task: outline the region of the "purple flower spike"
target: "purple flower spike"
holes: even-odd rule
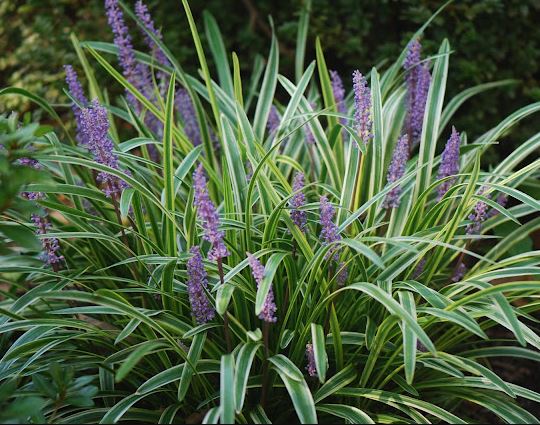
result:
[[[423,353],[428,352],[428,350],[421,341],[417,339],[416,348],[419,352]]]
[[[29,167],[33,168],[37,170],[42,169],[42,165],[37,160],[26,157],[21,158],[16,162],[20,165]],[[26,199],[32,201],[40,200],[45,198],[45,194],[41,192],[21,192],[21,196]]]
[[[466,265],[462,262],[461,261],[455,270],[454,273],[452,277],[452,281],[455,282],[461,281],[468,269]]]
[[[118,58],[125,78],[132,84],[142,93],[146,95],[152,90],[152,83],[148,69],[145,65],[136,62],[132,41],[125,23],[123,15],[117,0],[105,0],[105,7],[109,25],[114,35],[114,43],[118,49]],[[129,102],[139,113],[141,108],[139,103],[131,93],[125,92]]]
[[[506,194],[502,193],[500,194],[499,194],[496,200],[496,201],[500,206],[504,208],[506,205],[508,200],[508,196]],[[490,218],[495,216],[500,213],[499,212],[496,208],[491,208],[488,213],[488,218]]]
[[[345,115],[347,112],[345,101],[345,91],[344,87],[343,82],[337,71],[330,71],[331,83],[332,90],[334,98],[336,104],[337,112]],[[346,120],[345,118],[341,118],[340,121],[343,124],[345,124]]]
[[[119,169],[118,156],[113,152],[114,146],[108,135],[109,125],[107,111],[95,98],[88,107],[81,110],[81,130],[87,142],[87,147],[93,155],[96,162],[110,167],[115,169]],[[100,172],[97,177],[97,181],[103,184],[103,192],[109,197],[118,198],[123,190],[128,186],[124,181],[113,175],[104,172]]]
[[[393,183],[402,178],[405,173],[407,160],[409,159],[409,141],[407,135],[403,135],[398,140],[395,147],[391,163],[390,164],[387,177],[388,183]],[[384,208],[399,208],[401,191],[401,186],[396,186],[387,195],[384,202]]]
[[[193,182],[195,193],[194,200],[194,204],[197,209],[198,216],[202,223],[204,231],[204,239],[211,243],[212,247],[208,254],[209,260],[217,260],[230,255],[223,241],[224,233],[219,230],[219,216],[215,206],[209,196],[202,164],[199,165],[193,175]]]
[[[337,267],[337,271],[336,280],[338,287],[343,287],[347,281],[347,280],[349,276],[348,269],[345,263],[344,262],[340,262]]]
[[[175,105],[184,125],[184,131],[187,137],[192,143],[195,146],[200,145],[202,142],[200,130],[198,123],[194,106],[191,98],[185,88],[181,88],[177,90],[175,98]]]
[[[66,77],[66,82],[68,86],[70,95],[80,104],[80,106],[75,103],[72,104],[72,110],[75,116],[76,123],[77,129],[77,135],[76,139],[80,144],[85,145],[87,142],[82,131],[81,127],[81,107],[87,107],[88,101],[85,95],[81,84],[79,80],[76,72],[71,65],[66,65],[64,66]]]
[[[407,94],[406,98],[407,104],[407,112],[406,123],[407,131],[411,138],[413,145],[418,143],[422,132],[423,120],[428,93],[431,80],[428,63],[420,64],[421,58],[421,44],[417,38],[409,44],[407,54],[403,64],[406,74],[406,78]]]
[[[373,136],[372,130],[371,107],[371,92],[367,84],[366,78],[356,69],[353,73],[353,86],[355,106],[355,124],[358,135],[365,145],[367,144]]]
[[[292,190],[299,193],[294,194],[290,200],[291,214],[291,218],[294,223],[299,227],[301,231],[305,231],[305,227],[307,223],[307,216],[306,212],[300,209],[305,205],[306,200],[305,195],[302,191],[305,185],[304,180],[304,173],[298,172],[294,175]]]
[[[203,263],[203,259],[200,252],[199,247],[195,246],[190,249],[192,256],[187,262],[187,271],[188,277],[187,286],[192,313],[198,324],[203,324],[212,320],[215,316],[215,311],[205,292],[208,285],[207,276]]]
[[[459,172],[459,158],[460,136],[454,127],[452,127],[452,133],[446,144],[445,148],[443,152],[437,178],[440,179],[451,176],[456,176]],[[456,181],[457,177],[454,177],[440,184],[438,188],[438,193],[437,200],[439,201],[448,191]]]
[[[245,163],[246,175],[246,179],[247,183],[249,183],[253,176],[253,168],[250,161],[246,161]]]
[[[320,223],[322,227],[320,235],[320,239],[323,241],[323,245],[327,245],[333,242],[340,240],[341,238],[338,227],[333,221],[335,213],[334,207],[332,205],[328,200],[326,196],[320,196]],[[338,260],[338,254],[336,251],[337,247],[332,247],[327,253],[325,257],[327,259],[331,257],[336,261]]]
[[[138,0],[135,6],[135,12],[144,25],[147,31],[153,34],[157,39],[162,40],[162,35],[160,30],[156,29],[155,25],[146,5],[140,0]],[[163,51],[150,36],[147,32],[143,31],[143,35],[146,43],[159,64],[163,66],[171,66],[170,62]],[[158,70],[157,75],[161,94],[164,95],[167,89],[169,82],[169,77],[165,72]]]
[[[278,112],[277,108],[273,105],[272,106],[268,117],[267,124],[267,129],[270,136],[270,138],[274,136],[280,124],[281,119]]]
[[[41,242],[43,249],[42,259],[56,270],[64,260],[64,257],[57,252],[60,250],[58,239],[53,237],[49,237],[45,238],[41,238]],[[31,217],[32,221],[36,227],[36,235],[43,235],[47,234],[51,227],[51,225],[47,217],[34,214]]]
[[[478,201],[475,206],[473,213],[470,214],[468,218],[473,222],[467,225],[466,234],[471,235],[479,234],[482,228],[482,224],[488,217],[487,213],[488,211],[488,205],[482,201]]]
[[[18,159],[18,164],[21,165],[30,167],[35,169],[38,170],[42,168],[41,164],[36,160],[31,158],[25,157]]]
[[[162,35],[160,30],[156,29],[152,18],[150,14],[146,5],[141,0],[137,0],[135,7],[136,14],[142,22],[147,30],[160,40],[162,40]],[[146,44],[150,49],[160,65],[166,66],[170,66],[170,62],[164,53],[148,33],[144,32],[144,36]]]
[[[270,289],[265,300],[262,310],[258,317],[262,320],[269,323],[274,323],[277,321],[277,317],[275,315],[277,309],[276,305],[274,301],[274,296],[272,286],[270,286]],[[248,261],[252,271],[252,274],[257,284],[257,287],[259,287],[263,280],[265,272],[265,268],[256,257],[249,253],[247,253]]]
[[[407,52],[406,56],[404,60],[403,66],[406,71],[408,71],[419,63],[421,59],[421,51],[422,47],[420,41],[417,39],[413,39],[409,44],[407,48]],[[415,75],[410,77],[417,77]]]
[[[418,263],[415,268],[414,270],[411,278],[414,280],[418,278],[423,272],[427,261],[426,258],[422,258]]]
[[[317,372],[316,368],[315,361],[314,351],[312,343],[308,343],[307,345],[306,343],[306,355],[308,363],[306,367],[307,372],[310,377],[317,377]]]

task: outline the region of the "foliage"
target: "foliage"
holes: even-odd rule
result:
[[[304,63],[306,10],[300,14],[296,49],[297,74],[293,80],[280,73],[277,38],[273,38],[266,63],[242,68],[237,56],[226,53],[217,22],[208,13],[204,18],[206,40],[203,44],[186,0],[182,2],[197,54],[199,73],[188,73],[154,34],[151,38],[167,56],[168,64],[156,64],[156,57],[141,50],[136,59],[154,71],[156,85],[143,94],[132,75],[124,76],[117,65],[117,48],[110,43],[72,40],[85,77],[86,94],[104,104],[111,126],[105,140],[100,132],[105,126],[90,126],[93,111],[71,92],[80,127],[90,138],[78,144],[49,103],[23,90],[5,89],[0,95],[24,94],[58,122],[58,132],[45,135],[34,155],[53,181],[28,185],[25,190],[45,194],[36,202],[48,212],[49,227],[39,233],[40,241],[59,241],[63,264],[38,265],[35,251],[4,255],[0,270],[8,288],[0,305],[0,383],[18,388],[12,398],[0,389],[0,402],[19,412],[17,394],[36,398],[32,406],[43,406],[39,413],[28,411],[27,421],[46,420],[57,423],[174,422],[239,423],[297,422],[400,423],[470,423],[470,403],[480,406],[507,423],[538,423],[538,419],[520,406],[520,399],[540,401],[538,392],[504,381],[489,365],[492,357],[540,359],[540,340],[534,328],[538,324],[539,252],[526,249],[513,254],[512,249],[540,226],[540,203],[523,190],[538,181],[540,160],[529,158],[540,147],[540,133],[529,138],[492,170],[481,170],[481,156],[522,120],[540,111],[540,102],[520,108],[477,138],[462,131],[458,176],[438,177],[441,154],[456,112],[468,96],[510,83],[506,80],[446,97],[451,47],[446,39],[426,62],[432,65],[421,139],[403,168],[387,183],[388,168],[407,113],[403,66],[405,50],[394,61],[368,72],[368,100],[356,104],[371,104],[372,136],[361,141],[354,123],[353,94],[347,95],[345,114],[338,115],[321,41],[315,42],[316,61]],[[203,144],[194,146],[188,135],[188,116],[177,114],[174,107],[179,88],[185,89],[190,97]],[[209,323],[196,323],[190,302],[203,291],[217,314]],[[384,208],[386,195],[401,187],[399,207]],[[514,335],[505,341],[491,338],[490,329],[503,326]],[[107,73],[117,86],[112,91],[95,77],[97,71]],[[111,181],[127,183],[119,196],[106,191]],[[499,238],[493,236],[509,222],[521,225]],[[5,211],[4,222],[20,222],[21,214]],[[454,184],[439,198],[438,186],[450,180]],[[295,174],[304,173],[306,186],[299,190]],[[200,247],[204,262],[199,264],[191,248]],[[511,198],[507,206],[494,201],[501,194]],[[143,28],[127,6],[124,15]],[[272,302],[276,302],[276,323],[270,317]],[[301,213],[305,211],[308,223],[297,226]],[[422,36],[431,19],[413,37]]]
[[[42,171],[24,165],[19,161],[27,159],[31,160],[35,152],[33,148],[41,143],[43,134],[51,130],[51,127],[19,122],[17,114],[12,114],[8,116],[0,116],[0,214],[8,212],[12,215],[17,215],[21,217],[27,217],[35,209],[35,205],[18,196],[27,185],[42,180],[46,177]],[[0,252],[3,256],[13,249],[24,248],[34,250],[39,249],[39,244],[32,231],[16,222],[1,222],[0,227]]]
[[[491,81],[512,78],[520,79],[515,84],[471,100],[455,118],[455,124],[477,137],[496,124],[499,117],[540,98],[538,87],[540,79],[540,35],[536,24],[540,19],[540,4],[535,0],[463,0],[449,5],[426,32],[426,48],[434,52],[445,37],[452,38],[453,52],[451,58],[453,72],[449,76],[448,92],[451,97],[467,87]],[[0,86],[13,85],[33,91],[54,103],[64,102],[62,64],[76,60],[66,28],[77,33],[80,39],[110,40],[111,36],[102,13],[103,0],[24,1],[6,0],[0,6],[0,19],[5,23],[0,30],[0,49],[6,53],[0,60]],[[314,58],[314,38],[319,35],[327,48],[326,54],[330,69],[336,69],[343,75],[350,75],[354,69],[367,70],[374,64],[390,60],[398,54],[404,42],[441,4],[440,0],[363,1],[343,0],[338,1],[314,0],[312,6],[313,14],[308,32],[307,58]],[[271,33],[266,17],[273,16],[282,51],[281,70],[287,75],[294,75],[294,49],[297,31],[296,11],[301,8],[302,1],[282,2],[264,0],[240,2],[236,0],[209,0],[204,2],[194,2],[192,6],[198,27],[202,27],[202,12],[204,8],[216,16],[228,16],[220,23],[227,48],[235,50],[242,61],[242,71],[248,73],[255,57],[266,49]],[[148,1],[159,25],[166,29],[165,42],[188,72],[196,72],[197,59],[186,23],[182,19],[177,1]],[[527,121],[507,137],[508,141],[497,150],[489,150],[482,161],[494,164],[506,156],[524,139],[540,130],[534,122]],[[29,102],[17,96],[8,96],[4,103],[5,110],[30,106]],[[206,34],[200,33],[202,40],[206,42]],[[245,8],[247,3],[252,3],[252,9]]]

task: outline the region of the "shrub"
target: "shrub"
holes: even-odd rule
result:
[[[316,42],[317,61],[304,66],[306,11],[300,15],[295,81],[279,74],[279,53],[274,36],[266,64],[259,63],[249,76],[240,72],[239,58],[232,54],[232,69],[215,19],[207,14],[208,46],[217,69],[214,81],[187,1],[182,1],[199,59],[200,73],[187,74],[163,43],[144,5],[138,1],[134,12],[115,0],[105,2],[115,44],[72,39],[87,83],[83,87],[73,67],[64,69],[77,130],[74,137],[46,101],[21,89],[5,88],[0,95],[24,94],[59,121],[59,135],[49,132],[33,156],[55,181],[25,187],[42,210],[22,224],[34,227],[42,245],[41,254],[28,247],[5,257],[0,269],[8,286],[1,304],[0,401],[8,407],[13,398],[4,394],[33,396],[39,413],[9,407],[18,420],[64,422],[258,422],[467,422],[472,420],[471,402],[509,423],[538,422],[534,416],[520,406],[519,399],[540,401],[540,394],[502,379],[489,365],[492,357],[539,359],[540,341],[532,326],[538,311],[538,252],[527,250],[514,255],[509,251],[540,226],[539,203],[521,189],[537,179],[540,160],[528,160],[540,142],[536,134],[489,171],[481,170],[480,157],[517,123],[540,109],[539,102],[519,109],[477,139],[469,140],[464,129],[444,130],[464,100],[493,86],[479,85],[444,102],[451,47],[445,39],[434,56],[422,55],[419,41],[430,20],[416,32],[398,58],[383,71],[354,72],[353,90],[347,94],[337,73],[328,71],[320,41]],[[94,67],[103,68],[126,93],[113,100],[96,78]],[[126,23],[141,29],[146,48],[134,52]],[[493,236],[507,222],[521,225],[502,239]],[[506,328],[511,336],[500,341],[492,336],[495,328]],[[7,212],[4,220],[18,223],[21,216]],[[278,86],[287,101],[275,101]],[[36,256],[45,254],[42,265],[36,265]]]

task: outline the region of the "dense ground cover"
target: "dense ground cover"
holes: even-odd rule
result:
[[[476,139],[467,137],[467,129],[451,127],[457,109],[473,95],[512,83],[505,80],[468,88],[450,99],[445,95],[451,61],[451,44],[444,39],[435,55],[422,53],[423,34],[431,19],[415,33],[393,63],[352,73],[350,92],[338,72],[328,69],[321,41],[315,43],[316,61],[305,63],[308,10],[299,15],[294,78],[280,74],[278,41],[273,36],[267,59],[245,72],[237,55],[226,52],[216,19],[205,15],[207,41],[202,44],[187,0],[182,2],[197,54],[199,72],[187,73],[167,48],[145,5],[138,0],[133,10],[117,0],[105,0],[105,11],[115,43],[72,39],[78,61],[63,68],[76,129],[72,133],[52,106],[35,94],[13,87],[0,90],[0,96],[25,96],[56,121],[55,131],[20,121],[15,113],[0,120],[2,198],[0,332],[0,419],[5,422],[110,423],[121,421],[230,423],[235,422],[470,423],[481,409],[508,423],[538,422],[527,402],[540,402],[539,393],[506,380],[493,366],[497,361],[540,360],[538,331],[539,254],[525,242],[540,226],[540,202],[528,194],[538,187],[540,133],[528,139],[493,168],[481,169],[481,158],[520,122],[540,111],[540,102],[518,109]],[[102,84],[98,71],[108,73],[117,88]],[[132,35],[137,31],[144,42],[134,51]]]

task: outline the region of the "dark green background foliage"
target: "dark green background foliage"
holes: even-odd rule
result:
[[[443,38],[448,36],[454,49],[449,78],[450,96],[467,87],[480,83],[509,78],[520,79],[515,86],[487,93],[468,102],[461,111],[455,124],[473,136],[480,134],[515,109],[540,98],[540,30],[540,2],[536,0],[455,0],[428,29],[424,43],[426,52],[432,55]],[[44,0],[22,1],[8,0],[0,3],[0,49],[3,53],[0,59],[0,86],[19,85],[45,96],[54,103],[66,101],[62,93],[63,63],[77,63],[69,39],[69,32],[74,31],[81,40],[111,40],[112,36],[105,20],[102,0]],[[373,65],[398,55],[406,39],[443,3],[438,0],[338,0],[313,0],[307,51],[307,61],[314,57],[314,41],[316,34],[321,37],[329,67],[340,71],[346,80],[355,68],[365,72]],[[266,55],[271,31],[267,16],[272,15],[281,46],[281,72],[292,76],[294,64],[293,50],[295,44],[298,12],[302,6],[302,0],[197,0],[190,3],[202,31],[202,10],[207,9],[217,18],[229,50],[239,53],[243,73],[248,74],[256,54]],[[158,26],[163,28],[166,43],[187,70],[193,72],[197,62],[188,28],[181,10],[181,3],[175,0],[148,1],[148,5]],[[504,155],[519,141],[538,130],[538,125],[528,121],[497,149],[492,149],[491,162]],[[21,97],[9,99],[0,109],[27,108]],[[142,47],[139,34],[133,26],[137,46]]]

